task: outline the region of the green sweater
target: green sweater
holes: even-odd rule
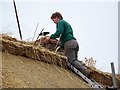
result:
[[[56,32],[50,36],[51,39],[55,39],[59,37],[60,37],[60,39],[61,45],[59,46],[63,47],[65,42],[69,40],[74,39],[76,40],[73,35],[73,31],[69,23],[68,24],[65,20],[61,19],[63,20],[59,20],[56,26]]]

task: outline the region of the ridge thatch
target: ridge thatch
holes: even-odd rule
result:
[[[10,53],[16,55],[18,55],[33,59],[42,61],[50,64],[54,64],[65,68],[67,67],[67,58],[65,56],[58,54],[54,52],[52,52],[49,50],[41,46],[36,44],[37,43],[31,42],[20,41],[16,39],[9,36],[4,36],[4,34],[0,40],[2,44],[2,51]]]

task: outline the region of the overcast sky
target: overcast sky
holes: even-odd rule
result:
[[[21,29],[23,40],[32,40],[33,36],[37,23],[39,23],[39,26],[35,36],[35,40],[40,31],[44,28],[45,31],[49,31],[50,35],[55,32],[56,28],[56,25],[51,21],[50,17],[53,13],[57,11],[61,13],[63,15],[63,19],[70,23],[73,29],[74,33],[74,35],[79,43],[80,47],[79,56],[79,60],[81,60],[85,58],[86,57],[92,57],[97,61],[96,65],[97,69],[108,72],[111,72],[110,62],[114,62],[116,72],[118,72],[118,4],[117,0],[92,0],[88,2],[88,0],[80,1],[75,0],[65,1],[58,0],[56,1],[54,0],[50,2],[49,0],[39,0],[33,1],[35,0],[29,0],[31,1],[26,0],[26,2],[22,2],[22,0],[17,0],[16,4],[17,6],[18,13]],[[16,19],[13,5],[12,0],[7,0],[3,2],[3,0],[0,3],[0,17],[2,20],[0,27],[1,30],[0,33],[8,33],[17,38],[20,39],[16,21]]]

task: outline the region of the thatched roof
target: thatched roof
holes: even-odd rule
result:
[[[67,60],[66,56],[60,54],[53,51],[50,51],[49,48],[47,49],[44,47],[42,46],[46,46],[44,45],[41,46],[39,43],[29,42],[17,40],[16,38],[13,38],[9,36],[3,35],[0,36],[3,38],[0,38],[1,47],[0,45],[1,49],[2,47],[2,52],[6,52],[11,54],[16,55],[22,56],[32,59],[45,62],[45,63],[52,64],[62,67],[65,69],[67,68]],[[111,74],[106,73],[89,67],[86,68],[90,70],[91,70],[90,77],[91,78],[95,79],[97,82],[103,85],[108,86],[112,86],[112,78]],[[120,80],[117,76],[117,81],[120,82]],[[118,85],[120,86],[119,83]]]

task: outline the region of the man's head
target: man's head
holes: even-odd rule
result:
[[[56,12],[52,14],[51,18],[53,21],[53,22],[57,24],[58,21],[64,18],[62,16],[59,12]]]

